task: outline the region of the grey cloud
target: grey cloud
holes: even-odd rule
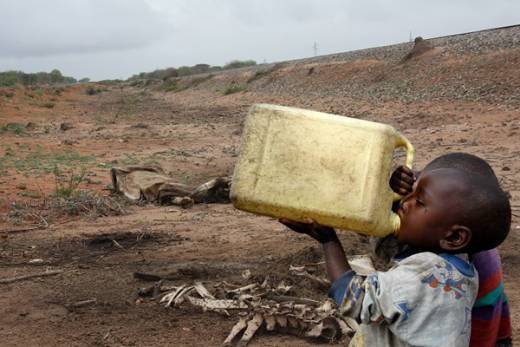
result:
[[[125,78],[135,73],[167,67],[204,63],[220,65],[235,59],[254,59],[259,62],[266,60],[270,62],[312,56],[314,42],[318,42],[318,55],[408,41],[410,31],[425,38],[493,27],[520,23],[520,1],[516,0],[439,0],[435,1],[421,0],[145,0],[0,0],[0,70],[11,69],[34,71],[58,68],[64,72],[79,77],[88,76],[95,79],[112,78]]]
[[[146,2],[139,0],[126,1],[122,0],[105,1],[101,0],[87,0],[15,1],[1,0],[0,5],[0,56],[29,57],[98,52],[112,50],[121,50],[142,47],[160,38],[171,30],[163,16],[151,9]]]

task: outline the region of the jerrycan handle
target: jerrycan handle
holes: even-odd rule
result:
[[[415,150],[413,146],[408,139],[398,132],[396,135],[395,145],[394,143],[395,148],[406,148],[406,160],[405,164],[408,168],[412,169],[415,154]],[[391,220],[392,228],[395,234],[397,234],[400,228],[400,219],[397,214],[392,212]],[[394,201],[401,200],[402,196],[394,192],[393,199]]]

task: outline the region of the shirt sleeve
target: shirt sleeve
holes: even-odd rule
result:
[[[330,290],[329,288],[328,296],[335,301],[339,307],[343,302],[346,292],[350,285],[350,283],[353,279],[356,274],[352,271],[347,271],[338,279],[332,284]]]
[[[338,304],[341,314],[353,318],[360,323],[379,323],[385,320],[390,321],[394,321],[399,318],[400,312],[391,304],[393,301],[391,290],[386,292],[382,290],[379,278],[383,273],[377,272],[367,276],[361,276],[352,271],[348,271],[333,283],[329,291],[329,296]]]

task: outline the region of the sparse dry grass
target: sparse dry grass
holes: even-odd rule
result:
[[[48,196],[36,201],[29,201],[25,200],[21,201],[13,202],[9,211],[3,218],[5,222],[14,225],[40,225],[54,222],[60,218],[70,216],[83,216],[93,218],[111,216],[117,216],[126,214],[126,208],[129,203],[118,196],[103,196],[95,192],[85,190],[81,190],[74,193],[67,197],[54,195]]]

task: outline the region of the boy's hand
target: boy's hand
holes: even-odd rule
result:
[[[399,166],[392,174],[390,180],[390,187],[394,192],[404,196],[412,192],[413,190],[413,186],[416,180],[416,177],[413,171],[409,168],[405,166]]]
[[[287,219],[280,219],[279,222],[283,224],[292,230],[296,232],[306,234],[310,236],[319,242],[323,244],[328,242],[337,240],[337,236],[335,231],[333,228],[320,225],[313,221],[309,221],[309,223],[305,223],[292,221]]]

